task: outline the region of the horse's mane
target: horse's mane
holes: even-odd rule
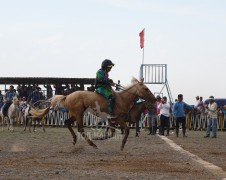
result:
[[[124,87],[123,87],[122,91],[118,92],[121,93],[127,91],[140,82],[134,77],[132,77],[131,82],[132,83],[128,85]]]

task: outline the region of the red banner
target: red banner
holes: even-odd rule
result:
[[[145,29],[144,29],[139,33],[140,39],[140,48],[142,49],[144,46],[144,37]]]

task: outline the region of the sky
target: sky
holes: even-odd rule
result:
[[[132,77],[139,78],[139,72],[144,52],[144,64],[167,64],[167,80],[174,100],[182,92],[186,103],[194,104],[196,95],[203,96],[206,100],[211,94],[217,98],[226,98],[226,86],[224,80],[224,75],[226,64],[226,0],[220,0],[98,0],[18,0],[0,0],[0,62],[1,66],[0,77],[52,77],[95,78],[96,72],[100,67],[102,62],[105,58],[112,60],[115,64],[108,76],[116,82],[121,79],[121,85],[129,85]],[[145,34],[144,51],[140,47],[139,34],[145,27]],[[151,85],[147,85],[153,93],[159,93],[164,85]],[[163,94],[167,95],[164,87]]]

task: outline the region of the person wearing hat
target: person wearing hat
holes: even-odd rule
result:
[[[185,111],[183,110],[188,109],[193,109],[192,106],[189,105],[184,102],[183,101],[183,96],[184,95],[180,94],[178,96],[178,101],[174,104],[173,109],[173,116],[175,117],[176,123],[176,137],[180,136],[179,135],[179,124],[181,123],[182,125],[183,137],[187,137],[185,133],[186,133],[186,118]]]
[[[106,59],[102,62],[101,67],[102,68],[98,70],[96,74],[96,79],[95,86],[96,92],[103,96],[104,97],[108,100],[108,111],[110,115],[109,118],[116,118],[116,117],[113,110],[114,108],[115,101],[114,92],[111,86],[114,86],[115,84],[112,79],[109,78],[109,74],[108,74],[111,70],[111,69],[114,65],[114,64],[111,60],[107,59]]]
[[[16,91],[15,93],[14,86],[12,85],[10,85],[9,90],[5,93],[4,98],[3,113],[4,116],[8,115],[6,114],[8,109],[12,102],[14,96],[17,96]]]
[[[217,112],[218,114],[217,109],[217,105],[215,101],[214,100],[214,96],[210,96],[209,99],[209,103],[206,107],[206,108],[208,112],[208,116],[207,131],[205,136],[203,137],[208,138],[210,137],[210,131],[212,125],[213,134],[212,138],[216,138],[217,136]]]

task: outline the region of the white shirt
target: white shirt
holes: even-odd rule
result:
[[[196,100],[195,104],[194,105],[195,107],[199,107],[198,106],[200,102],[200,100]]]
[[[217,105],[214,101],[211,105],[209,102],[208,107],[207,111],[208,109],[208,116],[211,118],[217,118]]]
[[[158,109],[160,109],[160,115],[165,115],[163,116],[169,117],[170,115],[170,111],[169,113],[170,108],[170,104],[168,103],[163,103],[165,104],[160,103],[158,106]]]

